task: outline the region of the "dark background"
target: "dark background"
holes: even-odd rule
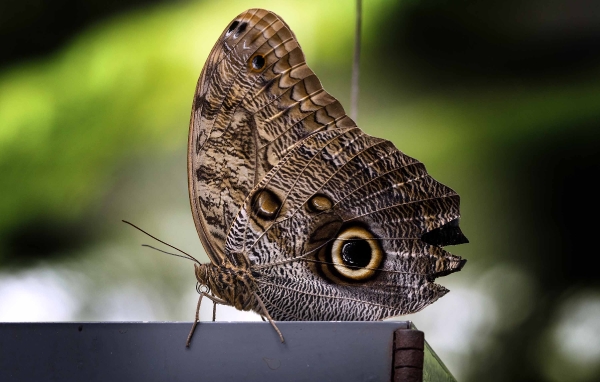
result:
[[[369,133],[391,139],[399,149],[424,162],[432,175],[461,194],[463,216],[461,225],[471,244],[450,249],[469,260],[463,271],[439,281],[453,292],[412,318],[455,375],[464,381],[592,381],[600,379],[600,285],[595,264],[598,209],[596,185],[600,161],[600,6],[595,1],[440,1],[365,2],[359,125]],[[137,248],[148,239],[118,222],[128,218],[175,245],[202,253],[188,209],[185,164],[188,117],[194,86],[209,49],[230,19],[250,6],[275,10],[294,29],[311,65],[329,91],[348,106],[355,2],[302,2],[238,1],[230,3],[146,0],[108,1],[20,1],[0,2],[0,293],[0,321],[192,319],[195,283],[190,264]]]

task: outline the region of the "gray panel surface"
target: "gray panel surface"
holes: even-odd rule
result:
[[[410,322],[389,322],[277,322],[286,341],[283,345],[268,322],[202,322],[197,328],[190,349],[185,348],[185,341],[191,326],[190,322],[166,323],[162,322],[140,323],[0,323],[0,381],[233,381],[237,380],[252,381],[390,381],[393,334],[395,329],[410,328]]]

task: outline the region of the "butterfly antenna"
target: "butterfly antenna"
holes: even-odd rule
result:
[[[121,221],[133,227],[138,230],[157,241],[184,254],[187,256],[182,256],[163,251],[148,245],[142,245],[148,247],[149,247],[168,254],[189,259],[199,264],[199,261],[196,259],[191,255],[184,251],[165,242],[150,234],[144,230],[129,222],[124,220]]]
[[[168,252],[147,244],[142,244],[142,247],[146,247],[172,256],[183,258],[189,260],[193,260],[189,258],[189,257],[175,253]]]
[[[351,118],[355,123],[357,122],[358,110],[359,82],[359,63],[361,47],[361,35],[362,13],[362,0],[356,0],[356,15],[355,38],[354,53],[352,74],[351,87]]]

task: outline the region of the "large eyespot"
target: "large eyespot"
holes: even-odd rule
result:
[[[371,232],[364,228],[359,226],[352,226],[343,230],[333,242],[330,252],[331,262],[335,271],[345,278],[357,281],[362,281],[372,277],[380,266],[384,257],[384,253],[377,238]]]
[[[250,58],[248,62],[249,62],[250,69],[254,71],[261,71],[264,67],[266,62],[264,56],[259,54],[256,54]]]

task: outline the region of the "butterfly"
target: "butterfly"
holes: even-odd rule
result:
[[[274,321],[303,320],[376,320],[419,311],[449,291],[434,282],[435,278],[460,270],[466,261],[447,252],[441,247],[468,242],[459,227],[459,196],[451,189],[434,180],[420,162],[402,153],[390,141],[366,135],[346,114],[341,104],[323,88],[318,78],[307,65],[301,48],[291,28],[275,13],[261,9],[250,9],[237,16],[222,33],[209,55],[197,84],[191,114],[188,145],[188,183],[192,215],[202,244],[210,260],[207,264],[195,263],[195,271],[200,293],[194,326],[188,338],[188,345],[197,322],[202,297],[246,311],[253,311],[269,320],[284,340]]]

